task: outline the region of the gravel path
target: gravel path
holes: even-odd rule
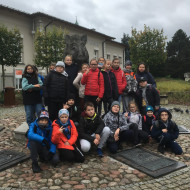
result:
[[[82,164],[61,163],[57,166],[55,168],[49,165],[43,163],[39,163],[44,172],[38,174],[33,174],[31,167],[31,161],[29,160],[23,163],[17,165],[0,173],[0,189],[74,189],[128,189],[126,190],[150,189],[190,189],[190,135],[180,135],[177,141],[181,144],[184,152],[183,156],[176,156],[170,152],[165,153],[165,156],[185,163],[188,167],[182,169],[160,178],[154,179],[139,171],[117,161],[109,157],[107,151],[105,151],[105,156],[102,158],[97,157],[96,152],[92,151],[92,154],[86,156],[86,161]],[[0,132],[0,150],[8,149],[12,149],[24,152],[29,155],[29,152],[24,143],[20,143],[14,140],[14,135],[13,130],[21,124],[25,119],[24,106],[16,106],[18,107],[5,108],[0,107],[0,126],[5,126],[4,130]],[[168,105],[167,108],[171,109],[175,107],[184,110],[183,114],[173,111],[173,118],[177,124],[182,125],[190,129],[190,115],[185,112],[186,108],[190,110],[189,106]],[[142,147],[157,153],[157,145],[153,141],[151,144],[144,145]],[[130,149],[130,146],[125,147]]]

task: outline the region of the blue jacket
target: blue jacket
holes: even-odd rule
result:
[[[29,149],[30,147],[30,140],[36,141],[40,143],[42,143],[43,147],[44,146],[46,145],[41,142],[45,139],[44,138],[48,141],[50,146],[50,150],[49,150],[50,152],[55,153],[56,151],[56,145],[55,145],[51,142],[52,128],[51,122],[49,119],[48,127],[45,129],[41,129],[38,125],[37,121],[39,120],[37,119],[32,123],[30,124],[28,133],[27,137],[28,136],[29,141],[27,146],[28,146]]]

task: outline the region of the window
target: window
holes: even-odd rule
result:
[[[110,60],[110,54],[107,54],[107,59]]]
[[[113,55],[113,59],[117,58],[117,55]]]
[[[98,50],[94,50],[94,58],[97,59],[99,58],[99,54],[98,56],[99,52]]]

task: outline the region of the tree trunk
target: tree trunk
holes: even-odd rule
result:
[[[2,74],[3,86],[3,91],[5,87],[5,78],[4,65],[2,63]]]

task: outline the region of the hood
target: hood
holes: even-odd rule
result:
[[[161,119],[160,116],[162,112],[167,112],[169,116],[168,119],[171,120],[172,119],[172,115],[169,110],[168,110],[165,108],[160,108],[159,110],[158,117],[159,121]]]
[[[49,72],[53,72],[64,75],[64,76],[68,77],[68,75],[64,70],[62,73],[58,73],[56,70],[53,70]]]

